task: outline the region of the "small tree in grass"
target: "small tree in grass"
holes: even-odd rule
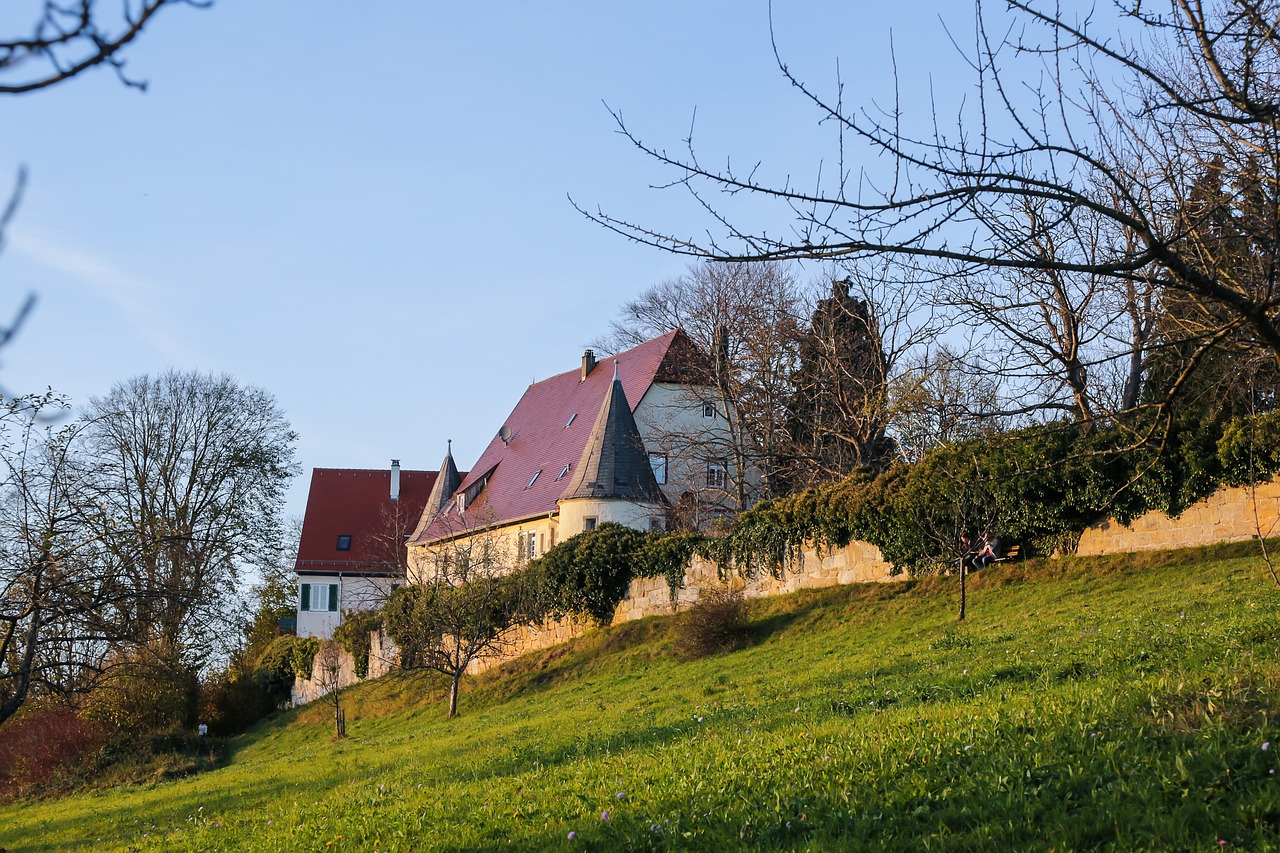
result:
[[[421,582],[394,591],[384,611],[386,628],[401,650],[401,667],[435,670],[451,677],[448,718],[456,717],[459,682],[474,661],[504,652],[509,646],[509,629],[527,619],[525,586],[527,581],[524,573],[511,573],[507,553],[494,536],[482,535],[464,537],[439,547],[420,568]]]
[[[333,708],[336,739],[346,737],[345,715],[342,707],[340,690],[343,646],[338,640],[326,640],[321,643],[315,658],[315,677],[322,692],[322,696],[326,703]]]

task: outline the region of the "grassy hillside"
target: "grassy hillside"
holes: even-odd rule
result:
[[[874,849],[1268,849],[1280,847],[1280,729],[1274,721],[1280,708],[1280,595],[1247,547],[1235,546],[1155,556],[1053,561],[990,570],[973,579],[968,623],[955,623],[955,578],[804,593],[754,604],[756,644],[747,650],[684,664],[671,658],[668,620],[656,619],[600,631],[471,683],[457,720],[445,722],[438,685],[421,678],[384,679],[349,696],[349,739],[334,744],[319,706],[288,714],[231,743],[224,767],[194,778],[0,810],[0,847],[16,850],[111,850]]]

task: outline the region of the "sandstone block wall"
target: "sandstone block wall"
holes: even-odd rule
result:
[[[894,581],[889,565],[875,546],[862,542],[854,542],[844,548],[818,553],[813,548],[804,548],[801,559],[779,578],[763,575],[748,582],[742,590],[747,597],[760,597],[783,594],[803,589],[855,583]],[[479,672],[529,652],[553,646],[580,635],[592,626],[589,620],[567,619],[548,622],[541,626],[513,631],[504,654],[477,661],[471,668],[471,672]],[[611,624],[674,613],[668,583],[662,577],[632,580],[627,596],[617,607]],[[696,558],[685,574],[685,583],[678,593],[678,606],[682,607],[696,601],[702,589],[721,585],[716,568],[711,562]]]
[[[1249,539],[1261,532],[1264,537],[1280,534],[1280,478],[1252,487],[1226,488],[1193,505],[1175,519],[1159,512],[1149,512],[1125,526],[1114,520],[1108,520],[1083,531],[1077,551],[1081,556],[1134,551],[1172,549]]]
[[[889,581],[891,568],[874,545],[854,541],[845,548],[818,553],[812,548],[803,549],[802,557],[779,578],[764,575],[753,579],[743,587],[744,594],[749,597],[762,597],[787,593],[806,588],[826,587],[841,584]],[[532,651],[548,648],[581,635],[592,627],[592,621],[570,617],[562,620],[549,620],[540,626],[516,629],[509,633],[502,653],[473,662],[469,672],[477,673]],[[666,579],[660,578],[633,580],[626,598],[619,604],[613,619],[613,624],[674,612]],[[685,585],[678,591],[678,605],[682,607],[696,601],[702,589],[721,585],[714,563],[696,558],[685,574]],[[368,677],[380,677],[396,665],[398,652],[393,641],[382,632],[373,632]],[[296,680],[293,692],[294,705],[309,702],[323,695],[318,672],[313,668],[312,679]],[[343,687],[357,682],[353,659],[343,650],[343,663],[338,684]]]

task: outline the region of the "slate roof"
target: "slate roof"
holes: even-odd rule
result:
[[[460,519],[454,500],[444,513],[420,527],[412,541],[423,543],[493,524],[503,524],[556,512],[557,503],[574,476],[601,408],[613,384],[614,360],[626,400],[633,412],[653,382],[689,382],[705,360],[683,331],[675,330],[610,358],[601,360],[584,381],[578,368],[530,385],[498,432],[454,494],[476,493]]]
[[[389,527],[399,523],[399,539],[410,532],[420,516],[438,472],[401,470],[399,502],[390,501],[390,470],[315,468],[312,475],[295,569],[299,573],[357,572],[394,575],[395,569],[388,556]],[[337,550],[339,536],[350,536],[350,550]]]
[[[450,439],[447,446],[446,455],[442,462],[439,473],[433,485],[425,506],[432,517],[440,511],[461,484],[462,480],[452,456]]]
[[[600,410],[577,466],[560,499],[585,498],[612,498],[639,501],[663,502],[663,496],[652,470],[647,453],[620,380],[615,378]]]

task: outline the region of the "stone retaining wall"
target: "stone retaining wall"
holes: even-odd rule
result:
[[[1268,537],[1280,532],[1280,478],[1252,487],[1225,488],[1191,506],[1175,519],[1157,511],[1146,513],[1127,526],[1110,519],[1085,530],[1081,536],[1077,553],[1083,556],[1135,551],[1177,549],[1253,538],[1259,532]]]
[[[763,575],[746,584],[743,591],[747,597],[761,597],[841,584],[889,581],[891,568],[874,545],[854,541],[848,546],[819,554],[812,548],[804,549],[800,560],[779,578]],[[507,646],[502,653],[473,662],[469,672],[477,673],[532,651],[548,648],[581,635],[593,626],[591,620],[569,617],[561,620],[549,620],[541,626],[517,629],[509,633]],[[660,577],[632,580],[628,593],[615,612],[613,624],[674,612],[667,582]],[[679,590],[678,603],[683,606],[697,600],[700,589],[721,585],[714,564],[696,557],[685,576],[685,586]],[[396,665],[398,653],[391,638],[380,631],[373,633],[368,677],[380,677]],[[313,664],[313,678],[294,682],[293,700],[296,705],[309,702],[325,694]],[[353,659],[344,651],[339,684],[344,687],[356,682]]]
[[[897,579],[890,575],[891,567],[883,558],[878,548],[867,543],[854,541],[845,547],[818,554],[813,548],[805,548],[797,565],[790,567],[779,579],[765,574],[748,582],[742,590],[747,597],[763,597],[788,593],[803,589],[854,583],[883,582]],[[548,620],[540,627],[519,629],[511,634],[509,647],[504,654],[475,662],[470,671],[479,672],[526,653],[559,644],[582,634],[593,625],[588,619]],[[616,609],[612,624],[673,613],[670,591],[665,578],[634,579],[626,596]],[[696,601],[702,589],[721,585],[714,563],[696,557],[685,574],[685,585],[678,591],[678,605],[682,607]]]

